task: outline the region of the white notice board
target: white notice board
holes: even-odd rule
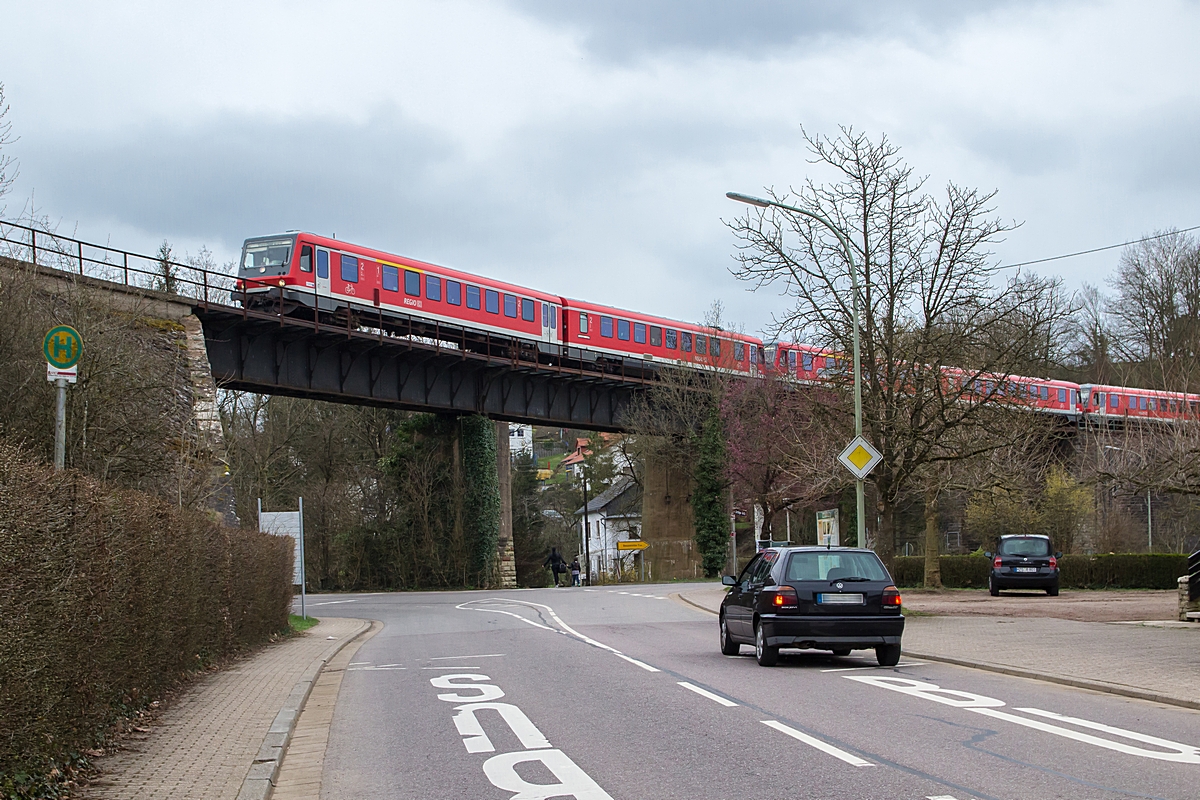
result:
[[[301,540],[302,532],[301,512],[261,512],[259,517],[260,531],[274,535],[291,536],[294,541],[294,566],[293,585],[301,585],[303,581],[303,565]]]

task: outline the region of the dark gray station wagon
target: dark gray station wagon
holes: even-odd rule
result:
[[[874,649],[880,666],[894,666],[899,662],[904,621],[899,592],[879,557],[870,550],[852,548],[790,547],[763,550],[748,564],[739,577],[725,576],[722,583],[731,587],[720,608],[720,644],[723,655],[738,655],[742,644],[753,644],[759,665],[775,666],[780,648],[817,649],[832,651],[834,655],[848,655],[853,649]]]

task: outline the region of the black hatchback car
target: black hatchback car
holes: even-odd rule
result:
[[[763,666],[776,665],[780,648],[819,649],[846,656],[854,649],[874,649],[880,666],[894,666],[899,662],[904,624],[900,593],[877,554],[869,550],[851,548],[789,547],[767,549],[756,555],[737,578],[725,576],[722,583],[731,587],[722,603],[719,618],[721,652],[726,655],[737,655],[742,644],[753,644],[758,663]]]
[[[1049,536],[1028,534],[1001,536],[995,553],[984,553],[993,560],[989,576],[989,591],[992,596],[998,596],[1001,589],[1044,589],[1049,596],[1059,595],[1059,575],[1058,558],[1062,557],[1062,552],[1053,552]]]

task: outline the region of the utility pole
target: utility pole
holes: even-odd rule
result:
[[[590,531],[588,509],[588,482],[586,469],[582,464],[580,466],[583,484],[583,516],[584,542],[586,566],[586,580],[588,587],[592,586],[592,572],[590,554]]]

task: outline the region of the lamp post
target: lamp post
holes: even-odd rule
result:
[[[1153,553],[1152,534],[1152,490],[1148,485],[1146,498],[1147,518],[1148,553]],[[1118,447],[1110,445],[1104,445],[1104,449],[1125,452],[1131,452],[1124,448]],[[1145,466],[1145,455],[1139,451],[1132,451],[1138,453],[1143,469]]]
[[[862,436],[862,399],[860,345],[859,285],[857,278],[857,269],[849,240],[842,230],[822,215],[813,212],[774,201],[727,191],[726,196],[730,199],[763,208],[774,207],[810,218],[822,224],[836,236],[844,251],[848,262],[853,297],[852,303],[854,379],[854,407],[856,436]],[[856,480],[857,542],[860,547],[866,547],[865,526],[865,499],[864,482],[861,478]]]

